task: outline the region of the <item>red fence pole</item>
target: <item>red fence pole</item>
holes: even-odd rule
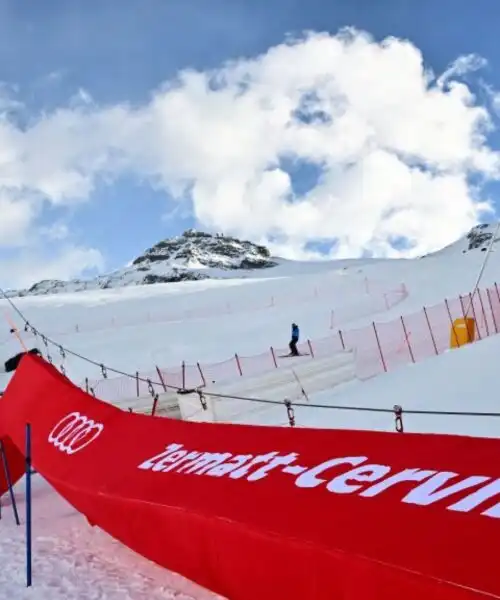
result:
[[[466,315],[464,307],[463,299],[462,296],[459,296],[460,303],[463,317],[466,319]]]
[[[383,354],[382,349],[379,338],[375,323],[374,321],[373,323],[373,327],[380,355],[383,368],[386,373],[387,371],[387,367]]]
[[[307,341],[310,353],[312,358],[314,358],[315,357],[311,341],[308,339]]]
[[[487,336],[491,335],[490,334],[489,331],[488,321],[487,323],[486,313],[485,311],[480,289],[477,290],[481,306],[481,308],[483,315],[485,325]]]
[[[472,310],[474,319],[476,323],[476,329],[479,341],[483,338],[481,337],[479,325],[476,314],[473,299],[473,297],[471,293],[469,293],[470,303]],[[474,340],[469,340],[472,341]]]
[[[429,330],[435,353],[437,356],[439,354],[436,342],[433,333],[431,325],[428,316],[427,311],[425,307],[423,307],[424,314],[426,319]]]
[[[490,290],[488,287],[487,291],[487,295],[489,303],[491,310],[492,318],[495,329],[495,332],[498,333],[498,328],[494,312],[493,305],[491,299]]]
[[[270,349],[274,365],[275,365],[275,368],[278,368],[277,360],[276,357],[275,352],[273,347],[271,345]]]
[[[453,334],[458,348],[460,346],[457,334],[454,325],[449,306],[447,299],[445,299],[445,304],[449,318],[453,333]],[[460,296],[460,300],[461,302],[461,298]]]
[[[243,374],[239,358],[237,354],[235,354],[235,358],[236,360],[237,366],[240,376],[243,376]]]
[[[158,366],[156,366],[156,369],[161,383],[165,392],[167,392],[167,388],[161,372]]]
[[[409,339],[403,316],[401,316],[401,321],[404,333],[405,338],[408,348],[411,359],[414,364],[415,360],[414,356]]]
[[[341,330],[338,331],[338,332],[342,347],[343,350],[347,349],[346,348],[343,335]]]
[[[200,374],[201,379],[202,381],[203,387],[206,387],[206,380],[204,374],[202,370],[199,362],[197,362],[197,367]]]

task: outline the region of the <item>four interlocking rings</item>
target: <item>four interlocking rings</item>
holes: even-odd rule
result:
[[[49,442],[62,452],[71,455],[81,450],[90,444],[100,435],[104,428],[103,423],[98,423],[91,419],[77,412],[72,412],[59,421],[54,427],[47,438]]]

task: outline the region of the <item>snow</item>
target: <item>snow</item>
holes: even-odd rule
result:
[[[10,504],[4,501],[0,526],[0,583],[1,597],[19,600],[105,600],[214,600],[220,598],[178,575],[170,573],[137,555],[98,529],[90,527],[84,518],[64,500],[38,475],[33,480],[33,587],[26,589],[25,552],[25,526],[16,526]],[[25,509],[23,489],[24,484],[19,484],[15,489],[21,518]]]
[[[387,321],[471,291],[486,254],[480,248],[468,250],[469,240],[463,239],[435,254],[416,260],[342,261],[307,264],[282,261],[270,270],[226,272],[223,279],[118,288],[14,299],[18,307],[38,329],[74,351],[126,372],[154,371],[154,366],[175,367],[182,362],[216,363],[240,355],[254,355],[287,345],[291,321],[300,324],[302,338],[322,338],[331,334],[330,324],[347,329],[378,321]],[[0,532],[0,587],[5,597],[17,599],[100,598],[108,599],[215,598],[212,594],[148,562],[90,526],[39,477],[35,475],[35,526],[34,588],[27,592],[23,586],[24,545],[22,528],[14,526],[8,499],[4,497]],[[399,403],[406,410],[500,412],[496,391],[500,337],[493,337],[362,382],[342,375],[339,380],[318,379],[317,366],[312,359],[295,359],[296,370],[312,404],[388,409]],[[394,414],[322,408],[295,407],[296,426],[394,430]],[[498,437],[499,417],[417,415],[403,414],[405,431],[439,432]],[[253,373],[252,377],[214,385],[212,390],[269,398],[285,393],[307,404],[296,381],[289,384],[275,375]],[[224,405],[215,403],[218,419],[261,424],[288,424],[285,406],[264,406],[223,412]],[[63,363],[73,381],[102,378],[100,369],[73,357],[64,358],[52,347],[55,365]],[[21,350],[7,323],[0,332],[0,357],[5,359]],[[500,279],[500,258],[495,245],[481,283],[483,288]],[[404,283],[408,292],[386,311],[384,297]],[[0,312],[19,325],[19,319],[7,302],[0,302]],[[43,344],[21,331],[24,343],[44,349]],[[23,511],[23,488],[17,491],[18,504]],[[0,375],[0,391],[8,384],[8,376]],[[480,231],[492,232],[491,226]]]

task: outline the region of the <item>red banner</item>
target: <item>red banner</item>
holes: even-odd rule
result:
[[[6,492],[8,491],[8,483],[5,468],[7,466],[11,482],[13,486],[21,479],[25,472],[25,462],[23,454],[19,450],[11,441],[8,437],[2,440],[4,454],[3,458],[0,451],[0,497]],[[0,399],[0,407],[1,405],[1,397]]]
[[[500,533],[500,440],[438,435],[403,434],[362,431],[296,429],[183,422],[127,413],[85,394],[44,361],[32,356],[24,358],[0,403],[0,435],[8,436],[22,451],[26,421],[32,424],[33,466],[88,519],[142,555],[233,600],[296,598],[312,600],[401,600],[500,597],[496,541]]]

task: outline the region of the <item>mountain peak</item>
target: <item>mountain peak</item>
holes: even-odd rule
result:
[[[236,238],[219,234],[214,235],[190,229],[179,236],[161,241],[147,250],[133,261],[132,265],[150,266],[154,263],[168,261],[177,267],[188,268],[202,268],[206,267],[225,270],[264,268],[270,267],[276,264],[270,260],[270,253],[267,248],[248,241],[242,241]]]
[[[178,236],[160,241],[136,258],[126,267],[107,275],[101,275],[93,279],[87,280],[76,279],[68,281],[52,280],[43,280],[33,285],[29,289],[11,292],[10,296],[44,295],[82,291],[96,289],[106,289],[137,285],[143,285],[217,278],[227,278],[231,271],[236,276],[238,271],[273,268],[278,263],[272,259],[269,250],[264,246],[221,234],[212,234],[192,229],[188,229]]]

